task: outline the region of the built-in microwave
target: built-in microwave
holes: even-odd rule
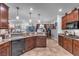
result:
[[[79,29],[79,21],[73,21],[75,22],[70,22],[66,24],[66,28],[69,29]]]

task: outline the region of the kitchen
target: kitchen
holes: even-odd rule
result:
[[[78,49],[79,44],[78,42],[79,36],[79,16],[78,18],[79,14],[79,10],[78,6],[79,4],[73,3],[74,4],[68,3],[48,3],[50,4],[46,3],[45,4],[43,3],[39,3],[41,4],[35,3],[34,4],[32,3],[27,4],[29,3],[0,3],[0,56],[22,56],[33,55],[37,56],[35,55],[41,56],[39,55],[44,56],[44,55],[47,56],[63,56],[67,55],[74,56],[72,55],[77,56],[79,56],[79,47]],[[56,9],[53,9],[54,8]],[[34,50],[35,49],[37,50]],[[60,50],[62,51],[59,51]]]

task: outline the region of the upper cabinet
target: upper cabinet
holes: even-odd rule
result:
[[[62,18],[62,29],[79,29],[78,25],[79,23],[79,22],[76,21],[79,21],[79,9],[76,8],[74,9],[70,12],[65,14]]]
[[[65,29],[67,20],[67,16],[63,16],[62,19],[62,29]]]
[[[2,3],[0,3],[0,29],[8,29],[8,9],[9,7]]]
[[[79,20],[78,15],[79,17],[79,10],[77,9],[76,8],[73,12],[73,21],[78,21]]]

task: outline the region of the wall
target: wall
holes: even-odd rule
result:
[[[58,33],[62,33],[62,17],[61,19],[62,16],[57,15],[57,29]]]
[[[52,21],[54,22],[53,23],[57,22],[57,24],[56,29],[52,29],[51,31],[52,39],[54,39],[58,41],[58,34],[61,33],[62,33],[61,23],[62,25],[61,20],[61,16],[57,15],[57,19]]]

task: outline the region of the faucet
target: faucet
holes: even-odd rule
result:
[[[75,32],[73,32],[74,34],[73,35],[75,36]]]
[[[65,31],[65,35],[68,35],[68,31]]]

